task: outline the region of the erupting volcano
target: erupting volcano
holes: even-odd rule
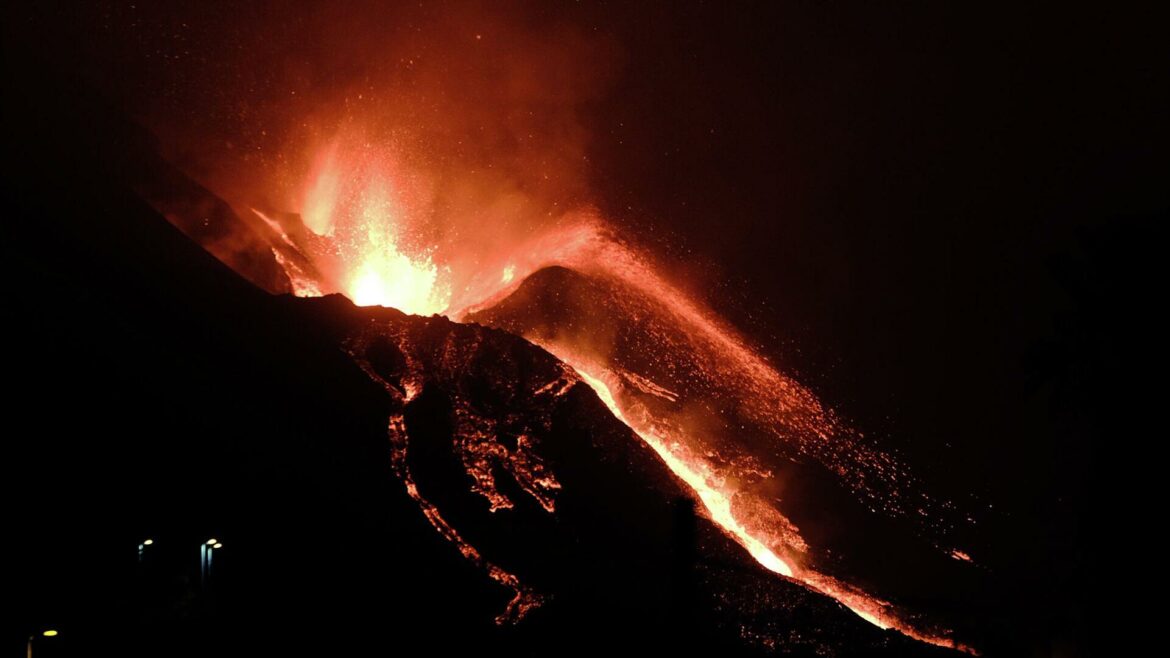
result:
[[[1090,428],[1074,395],[1098,362],[1062,361],[1094,334],[1029,299],[1052,285],[1033,271],[1038,230],[1017,219],[1044,209],[1024,202],[1059,169],[1010,152],[1058,112],[1008,140],[1021,84],[1015,56],[985,77],[987,29],[952,49],[954,17],[812,8],[520,3],[497,5],[347,2],[289,6],[228,1],[194,9],[98,3],[84,9],[22,8],[5,25],[15,56],[5,85],[12,90],[8,195],[21,407],[47,427],[19,460],[33,481],[16,495],[39,500],[16,522],[46,547],[20,588],[29,608],[29,648],[77,633],[84,648],[110,646],[125,628],[139,654],[292,653],[338,642],[492,656],[634,653],[898,657],[1059,653],[1079,642],[1088,607],[1078,581],[1094,562],[1081,539]],[[102,582],[91,587],[76,546],[101,544]],[[1069,385],[1040,393],[1031,354],[1041,370]],[[1074,293],[1096,303],[1111,296],[1077,282]],[[990,100],[1003,84],[1020,86],[1002,108]],[[1035,147],[1047,155],[1064,133]]]

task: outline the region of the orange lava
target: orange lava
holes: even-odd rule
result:
[[[513,597],[495,621],[501,625],[515,623],[543,603],[544,598],[515,575],[489,560],[447,521],[437,506],[421,493],[409,464],[410,439],[402,409],[422,391],[427,376],[404,351],[409,366],[400,381],[393,383],[384,379],[364,355],[369,336],[393,336],[392,328],[380,333],[378,327],[370,327],[372,334],[360,334],[348,342],[347,351],[361,369],[383,388],[398,408],[388,419],[387,431],[391,450],[391,465],[405,487],[407,494],[419,507],[424,516],[438,534],[455,546],[463,557],[485,571],[490,578],[513,592]],[[476,482],[472,490],[486,498],[492,512],[513,507],[513,502],[496,488],[492,473],[495,466],[506,469],[525,492],[550,514],[555,512],[555,494],[562,487],[537,455],[527,434],[520,434],[512,450],[501,444],[489,420],[463,409],[456,410],[455,446],[468,475]],[[575,383],[567,370],[563,373],[532,392],[533,396],[561,396]],[[459,355],[458,339],[449,337],[447,354]],[[459,370],[461,364],[457,361],[451,364],[453,370]],[[399,336],[401,346],[410,342]]]
[[[410,230],[420,214],[408,176],[398,172],[391,156],[353,139],[337,138],[317,156],[304,189],[300,218],[308,234],[299,244],[274,221],[258,211],[257,214],[281,236],[282,249],[273,249],[279,263],[285,267],[297,295],[310,296],[341,291],[357,305],[393,307],[411,314],[429,315],[445,311],[451,300],[450,282],[426,250],[410,249]],[[310,286],[303,271],[298,271],[282,248],[291,247],[316,264],[324,280]]]
[[[391,417],[388,426],[388,434],[394,451],[392,461],[398,475],[404,482],[408,495],[419,505],[428,521],[440,535],[455,545],[463,557],[485,570],[492,579],[513,591],[513,596],[502,613],[494,620],[500,625],[517,622],[542,602],[541,597],[520,582],[516,576],[487,560],[446,521],[435,505],[421,495],[406,460],[408,441],[403,418],[399,415]]]
[[[794,575],[793,568],[741,525],[731,510],[731,499],[735,493],[727,490],[723,482],[700,462],[686,459],[683,455],[684,447],[652,428],[636,428],[626,418],[601,374],[594,376],[580,362],[561,356],[561,360],[573,367],[580,376],[595,392],[617,418],[627,424],[653,449],[672,471],[692,489],[699,498],[710,517],[734,538],[763,566],[774,572],[790,577]]]
[[[902,622],[889,604],[831,577],[796,565],[780,557],[768,545],[776,541],[775,536],[761,535],[746,527],[732,510],[731,501],[737,493],[725,480],[714,474],[703,461],[687,454],[687,439],[663,434],[659,428],[631,422],[617,401],[611,387],[613,375],[574,356],[544,345],[574,369],[618,419],[622,421],[653,449],[676,476],[690,487],[701,502],[709,518],[752,555],[760,565],[836,600],[866,621],[883,629],[894,629],[914,639],[939,646],[957,649],[973,654],[977,652],[948,638],[920,632]]]

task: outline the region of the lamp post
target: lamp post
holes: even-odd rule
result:
[[[153,539],[148,538],[141,542],[138,546],[138,561],[142,562],[144,559],[145,548],[154,544]]]
[[[36,637],[35,635],[29,635],[26,647],[26,658],[32,658],[33,654],[33,644]],[[58,631],[54,629],[46,629],[40,635],[46,638],[52,638],[58,636]]]
[[[201,586],[205,590],[208,582],[211,577],[214,551],[223,548],[223,544],[218,539],[212,538],[200,545]]]

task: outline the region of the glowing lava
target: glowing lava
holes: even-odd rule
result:
[[[360,306],[370,306],[375,305],[393,307],[408,313],[425,315],[439,312],[445,309],[450,295],[444,293],[438,282],[438,268],[427,258],[416,261],[399,252],[393,236],[383,224],[390,224],[388,219],[384,222],[373,221],[366,242],[362,247],[363,258],[353,277],[348,280],[345,290],[354,303]]]
[[[793,568],[741,525],[732,512],[731,499],[722,482],[700,463],[689,461],[679,454],[681,446],[650,428],[639,429],[630,424],[617,403],[609,387],[603,379],[606,375],[595,376],[590,374],[582,363],[569,360],[561,357],[564,362],[570,365],[595,392],[617,418],[625,423],[657,453],[675,475],[684,481],[698,496],[712,520],[725,530],[751,554],[765,568],[788,577],[794,576]]]
[[[315,265],[327,281],[314,288],[295,283],[304,279],[302,272],[293,271],[286,263],[291,258],[278,256],[278,260],[287,268],[298,294],[340,291],[360,306],[388,306],[412,314],[428,315],[445,311],[451,300],[450,286],[445,275],[425,250],[409,250],[409,231],[419,210],[409,177],[398,172],[391,156],[359,140],[338,138],[319,154],[310,173],[301,204],[303,227],[312,233],[298,245],[281,230],[282,242],[291,246]],[[273,221],[261,215],[271,227]]]
[[[559,358],[575,370],[584,382],[590,386],[611,412],[654,450],[673,473],[690,487],[702,503],[710,519],[747,550],[761,566],[836,600],[866,621],[882,629],[894,629],[916,640],[973,654],[978,652],[947,637],[919,631],[903,623],[892,606],[830,576],[791,564],[780,557],[769,546],[776,538],[746,527],[731,509],[735,491],[724,479],[714,474],[702,460],[689,456],[686,447],[687,441],[681,437],[672,438],[650,425],[631,421],[617,401],[609,382],[617,383],[615,377],[607,371],[602,371],[560,350]]]
[[[385,390],[397,409],[388,419],[388,436],[391,447],[391,462],[396,474],[433,528],[456,547],[463,557],[487,572],[488,576],[513,591],[513,597],[495,621],[500,625],[516,623],[545,599],[515,575],[489,560],[450,524],[436,505],[421,493],[410,466],[410,438],[404,413],[405,406],[423,391],[429,379],[449,377],[447,384],[471,370],[471,364],[483,344],[473,332],[450,331],[443,339],[442,348],[431,354],[440,354],[439,367],[425,367],[420,354],[413,347],[426,342],[391,322],[381,326],[371,323],[347,342],[346,350],[362,370]],[[496,419],[480,413],[464,400],[454,398],[453,446],[468,477],[475,483],[472,490],[487,501],[491,513],[516,507],[515,494],[507,494],[497,486],[496,471],[503,470],[545,513],[554,514],[556,507],[555,498],[562,486],[540,456],[535,430],[551,422],[531,415],[525,418],[533,425],[512,426],[521,430],[510,447],[501,441]],[[548,379],[535,376],[522,382],[528,386],[523,395],[526,400],[546,400],[562,397],[576,381],[567,367],[563,366]],[[378,340],[392,340],[400,351],[404,366],[397,376],[382,374],[372,360]]]

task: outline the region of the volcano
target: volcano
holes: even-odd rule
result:
[[[1124,523],[1160,479],[1131,446],[1156,390],[1118,364],[1148,364],[1147,291],[1166,199],[1152,139],[1159,124],[1144,39],[1105,40],[1123,16],[934,7],[852,8],[795,3],[309,3],[227,3],[17,3],[5,8],[3,246],[6,346],[5,537],[10,620],[0,630],[3,649],[39,656],[371,655],[1054,656],[1133,654],[1151,627],[1148,567],[1134,562],[1144,526]],[[1125,488],[1100,478],[1110,467],[1125,475]]]
[[[469,316],[470,324],[356,306],[341,296],[298,298],[266,291],[236,273],[241,270],[276,292],[289,289],[263,251],[203,249],[183,223],[161,213],[152,198],[182,198],[186,208],[217,209],[221,222],[240,221],[212,193],[162,164],[142,131],[94,101],[81,128],[73,109],[40,105],[61,89],[39,87],[24,124],[51,126],[56,134],[8,165],[20,192],[9,199],[20,244],[41,246],[8,259],[40,282],[14,302],[25,349],[15,371],[27,384],[17,398],[26,420],[55,417],[54,427],[20,458],[36,488],[22,522],[48,539],[44,562],[93,536],[178,533],[194,524],[226,538],[225,576],[213,604],[193,604],[180,594],[148,604],[121,579],[135,567],[99,545],[95,558],[114,565],[91,581],[76,561],[22,584],[30,617],[52,612],[78,630],[74,646],[99,646],[127,623],[138,629],[127,650],[185,654],[228,645],[227,653],[311,646],[396,646],[412,641],[489,653],[591,653],[616,646],[647,651],[673,647],[750,654],[775,648],[820,655],[931,655],[946,651],[876,627],[836,600],[767,569],[736,545],[655,451],[610,409],[582,373],[539,346],[573,309],[544,299],[596,283],[566,268],[539,269],[503,300]],[[648,387],[646,405],[672,396]],[[575,300],[608,299],[602,287]]]

